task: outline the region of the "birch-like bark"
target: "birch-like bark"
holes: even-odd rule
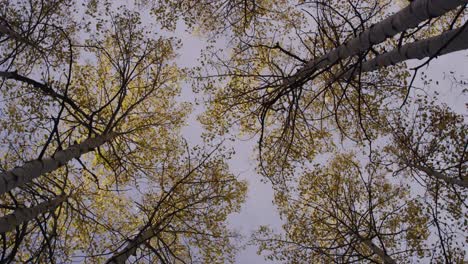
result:
[[[140,234],[134,239],[128,243],[128,244],[125,248],[118,252],[114,254],[111,258],[106,261],[106,264],[125,264],[128,258],[136,253],[136,251],[141,244],[150,239],[156,235],[158,231],[153,228],[150,228]]]
[[[429,176],[443,181],[449,184],[453,185],[457,185],[466,188],[468,188],[468,178],[463,179],[463,180],[450,177],[442,173],[436,171],[427,167],[415,164],[411,164],[410,166],[419,170],[425,173]]]
[[[91,151],[96,148],[111,140],[115,137],[116,133],[109,133],[93,138],[89,138],[78,144],[73,145],[66,149],[58,151],[51,157],[40,160],[38,159],[30,161],[21,166],[12,169],[2,173],[0,173],[0,195],[31,181],[40,176],[53,171],[64,165],[71,160]]]
[[[29,221],[35,218],[39,215],[48,212],[52,211],[56,208],[63,202],[66,200],[67,196],[65,195],[61,195],[53,199],[39,204],[33,207],[29,208],[22,208],[16,209],[13,213],[0,218],[0,234],[12,231],[19,225]]]
[[[304,80],[314,72],[318,70],[334,64],[340,60],[345,59],[358,54],[367,50],[372,46],[381,43],[387,39],[392,37],[404,31],[415,27],[422,22],[428,19],[440,16],[454,9],[463,4],[467,4],[468,0],[414,0],[406,7],[395,14],[372,26],[368,29],[362,32],[359,36],[354,38],[334,49],[317,59],[308,62],[305,66],[292,76],[285,81],[285,85],[288,86],[298,81]]]
[[[389,52],[380,55],[371,60],[361,64],[360,70],[358,71],[349,70],[341,76],[346,79],[360,72],[366,72],[373,71],[379,68],[390,66],[410,59],[420,59],[442,55],[461,50],[468,49],[468,25],[460,28],[448,31],[440,35],[412,43],[404,45],[400,48],[396,48]]]
[[[383,260],[384,264],[396,264],[396,261],[388,255],[380,248],[374,244],[371,240],[367,239],[362,239],[361,237],[361,241],[372,250],[373,253],[377,255]]]

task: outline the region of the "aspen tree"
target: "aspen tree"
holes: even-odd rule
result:
[[[307,78],[314,72],[320,69],[328,66],[348,57],[355,56],[362,52],[367,51],[370,47],[396,35],[404,31],[417,26],[422,22],[428,19],[440,16],[468,2],[465,0],[451,0],[447,1],[441,0],[414,0],[407,6],[395,14],[372,26],[367,30],[360,33],[358,37],[353,38],[342,45],[334,49],[317,59],[307,62],[305,66],[287,80],[286,84],[297,82]]]
[[[12,230],[17,226],[24,223],[34,219],[36,217],[41,214],[47,213],[53,210],[66,200],[66,195],[62,195],[29,208],[19,208],[15,210],[12,214],[7,215],[0,218],[0,233],[8,232]]]
[[[384,169],[371,165],[363,167],[353,159],[353,154],[337,154],[324,166],[316,165],[301,176],[297,193],[278,192],[275,199],[284,220],[285,235],[276,235],[268,227],[262,227],[253,237],[259,246],[260,250],[265,252],[267,258],[293,263],[308,263],[312,261],[319,263],[339,262],[344,263],[360,262],[365,263],[403,263],[415,258],[431,255],[431,250],[426,248],[426,244],[430,244],[429,234],[430,218],[423,208],[422,199],[411,198],[408,188],[403,185],[390,183],[385,177]]]
[[[82,155],[94,150],[112,139],[115,135],[115,133],[110,133],[98,137],[87,139],[80,143],[75,145],[73,145],[66,149],[57,151],[52,157],[43,159],[29,161],[22,166],[16,167],[0,174],[0,194],[3,194],[13,189],[31,181],[36,178],[53,171],[66,164],[76,158],[80,158]]]

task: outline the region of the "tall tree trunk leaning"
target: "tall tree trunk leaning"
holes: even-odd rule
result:
[[[457,185],[461,187],[468,188],[468,178],[460,179],[453,178],[427,167],[415,164],[410,164],[410,166],[421,171],[425,173],[430,177],[438,179],[452,185]]]
[[[461,50],[468,49],[468,27],[466,23],[463,27],[445,32],[440,35],[412,43],[407,44],[386,53],[379,55],[373,59],[361,64],[360,70],[355,70],[351,69],[342,75],[342,78],[348,78],[360,72],[366,72],[373,71],[379,68],[385,67],[396,64],[400,62],[412,59],[420,59],[442,55]]]
[[[345,59],[365,51],[373,45],[378,44],[408,29],[416,27],[420,23],[428,19],[440,16],[454,9],[463,4],[468,3],[468,0],[414,0],[405,8],[395,14],[372,26],[368,29],[362,32],[359,36],[354,38],[334,49],[317,59],[309,61],[306,65],[295,74],[287,79],[284,84],[286,86],[293,85],[297,82],[303,82],[315,71],[334,64],[340,60]]]
[[[12,231],[19,225],[29,221],[35,218],[39,215],[48,212],[52,211],[56,208],[63,202],[66,200],[67,196],[65,195],[60,195],[53,199],[39,204],[33,207],[27,208],[22,208],[16,209],[13,213],[0,218],[0,234]]]
[[[113,139],[117,134],[112,132],[104,135],[101,135],[94,138],[89,138],[78,144],[73,145],[66,149],[58,151],[51,157],[42,159],[38,159],[30,161],[21,166],[9,170],[0,174],[0,195],[31,181],[40,176],[53,171],[64,165],[71,160],[91,151],[109,141]]]
[[[106,264],[125,264],[128,258],[136,253],[136,251],[141,244],[155,236],[159,231],[154,228],[155,227],[150,227],[150,228],[146,230],[141,233],[134,239],[129,242],[125,248],[115,253],[111,258],[106,261]]]
[[[382,249],[377,246],[369,239],[360,238],[363,243],[372,250],[373,253],[377,255],[383,260],[384,264],[396,264],[396,261],[393,259],[388,255]]]

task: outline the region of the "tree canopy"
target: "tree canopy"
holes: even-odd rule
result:
[[[0,263],[234,263],[245,246],[256,246],[259,254],[274,263],[467,263],[468,128],[465,109],[461,110],[440,95],[450,80],[452,97],[466,98],[468,83],[462,73],[448,72],[442,81],[427,75],[427,67],[443,56],[456,52],[465,62],[468,47],[467,0],[416,0],[410,1],[370,0],[221,0],[150,0],[128,1],[92,0],[0,0]],[[229,166],[237,141],[246,138],[257,145],[252,155],[258,176],[271,184],[283,230],[261,225],[246,238],[231,226],[230,216],[240,211],[247,197],[248,185]],[[183,30],[206,43],[194,67],[186,67],[178,60],[191,41],[180,37]],[[187,142],[182,128],[193,125],[195,112],[203,130],[198,142]]]

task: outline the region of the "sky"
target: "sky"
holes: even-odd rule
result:
[[[281,226],[281,222],[278,212],[272,202],[273,198],[273,192],[270,184],[261,182],[261,176],[255,172],[255,160],[254,153],[255,141],[239,139],[232,146],[237,154],[228,162],[232,172],[242,180],[248,181],[248,192],[246,201],[239,213],[231,215],[229,219],[231,228],[239,232],[243,237],[245,242],[249,238],[250,234],[254,231],[261,225],[269,225],[279,230]],[[183,40],[183,45],[179,53],[177,64],[182,67],[190,67],[197,66],[197,60],[201,52],[207,44],[206,40],[202,37],[193,35],[186,31],[186,27],[180,22],[177,28],[177,37]],[[200,124],[196,119],[197,115],[203,112],[203,105],[199,105],[192,113],[187,124],[182,130],[182,135],[191,144],[195,145],[201,143],[201,134],[203,130]],[[256,246],[248,246],[237,255],[236,263],[243,264],[256,264],[267,263],[262,256],[256,255]],[[189,83],[185,83],[182,88],[182,94],[180,100],[185,101],[193,102],[197,95],[192,92],[192,88]],[[223,40],[219,40],[219,45],[224,45]]]
[[[229,162],[231,171],[241,179],[248,181],[248,189],[247,198],[240,212],[230,216],[229,221],[231,228],[239,232],[243,237],[243,242],[247,241],[251,233],[258,229],[260,225],[268,225],[276,231],[281,232],[281,226],[282,222],[276,208],[273,204],[273,192],[270,184],[262,181],[262,177],[255,172],[256,162],[254,148],[256,144],[256,139],[239,139],[230,145],[235,149],[235,154]],[[468,66],[468,51],[462,51],[435,58],[428,66],[421,69],[415,81],[413,90],[411,96],[418,92],[418,88],[423,86],[428,93],[439,92],[438,98],[443,102],[449,105],[456,112],[468,117],[468,112],[466,104],[468,100],[468,92],[462,93],[461,87],[455,87],[448,77],[453,71],[456,78],[468,80],[468,71],[463,72]],[[178,53],[177,64],[181,67],[189,67],[199,66],[198,60],[202,52],[208,44],[206,39],[199,34],[191,34],[181,20],[177,25],[176,33],[168,32],[170,36],[175,36],[182,40],[182,46]],[[182,130],[183,137],[192,145],[201,144],[201,134],[203,130],[196,117],[204,111],[203,103],[195,107],[189,118],[188,123]],[[254,264],[273,263],[265,261],[263,256],[256,255],[257,246],[248,245],[239,252],[236,260],[236,264]],[[185,82],[182,87],[181,101],[192,102],[200,96],[192,92],[192,88],[189,82]],[[424,86],[420,77],[423,71],[435,81],[431,84]],[[226,48],[227,40],[221,37],[217,42],[216,46]],[[424,61],[411,60],[407,63],[409,68],[419,65]],[[143,21],[153,21],[148,12],[141,13]],[[440,84],[435,84],[436,79]]]
[[[273,204],[273,192],[270,184],[261,181],[262,177],[255,172],[256,160],[254,155],[255,140],[245,140],[239,139],[232,145],[236,153],[229,164],[233,173],[248,182],[248,190],[247,199],[240,212],[229,217],[230,226],[246,238],[261,225],[269,225],[279,232],[282,223],[277,210]],[[468,80],[468,51],[461,51],[435,58],[428,66],[421,69],[414,83],[412,94],[419,93],[418,88],[424,87],[432,95],[436,90],[439,94],[438,98],[449,106],[456,112],[468,118],[468,111],[465,105],[468,101],[468,92],[463,93],[461,87],[454,85],[449,76]],[[204,49],[206,42],[203,37],[190,34],[180,22],[177,31],[177,36],[184,41],[177,62],[181,67],[189,67],[196,66],[200,53]],[[199,105],[191,115],[187,126],[183,128],[182,133],[188,142],[195,145],[201,142],[200,137],[202,129],[195,117],[203,111],[203,106]],[[256,255],[257,247],[248,245],[237,255],[236,264],[257,264],[268,263],[263,256]],[[189,83],[185,83],[182,88],[181,101],[193,101],[197,95],[193,93]],[[423,72],[433,80],[432,84],[424,86],[420,77]],[[419,65],[424,61],[412,60],[407,62],[409,68]]]
[[[240,212],[230,216],[229,221],[231,228],[238,231],[244,238],[243,242],[247,241],[251,233],[258,229],[260,225],[268,225],[280,232],[282,222],[276,209],[272,202],[273,198],[273,192],[270,184],[262,181],[262,177],[255,172],[256,162],[254,148],[256,143],[255,139],[239,139],[231,145],[235,151],[233,158],[229,161],[231,171],[241,179],[248,181],[248,189],[247,198]],[[449,77],[453,71],[456,78],[468,80],[468,51],[462,51],[442,56],[432,61],[429,66],[422,69],[414,84],[415,87],[424,87],[419,77],[423,71],[434,80],[438,80],[439,84],[432,83],[427,90],[431,93],[436,90],[440,93],[438,98],[452,107],[455,111],[468,117],[468,111],[465,105],[468,101],[468,92],[463,94],[460,87],[453,86]],[[181,21],[177,26],[176,35],[182,42],[182,48],[178,51],[179,55],[176,62],[181,67],[191,67],[198,66],[198,59],[202,50],[207,46],[207,41],[199,34],[191,34]],[[182,130],[182,134],[191,145],[201,144],[202,128],[196,119],[197,115],[204,111],[202,104],[195,107],[193,112],[189,118],[188,123]],[[256,253],[257,247],[248,245],[238,253],[236,264],[257,264],[270,263]],[[189,82],[185,82],[182,87],[181,101],[193,102],[198,95],[193,93]],[[421,61],[412,60],[407,64],[410,68],[418,65]],[[226,45],[226,40],[220,38],[217,43],[220,47]],[[151,21],[151,17],[146,13],[142,15],[143,20]],[[418,91],[414,88],[413,95]]]
[[[262,177],[255,172],[256,163],[254,149],[256,141],[239,139],[232,145],[236,153],[229,162],[232,172],[240,178],[248,182],[248,190],[247,199],[240,212],[232,215],[229,219],[230,226],[244,236],[245,242],[249,237],[249,235],[261,225],[269,225],[279,231],[282,223],[277,210],[272,202],[273,192],[270,184],[261,181]],[[436,90],[440,93],[438,97],[458,113],[463,114],[467,119],[468,113],[466,105],[468,101],[468,92],[463,93],[462,88],[455,86],[449,77],[453,71],[456,78],[468,80],[468,51],[462,51],[435,58],[428,67],[421,69],[435,81],[427,89],[431,94]],[[203,37],[192,35],[187,31],[181,22],[177,29],[176,35],[183,41],[177,62],[179,66],[184,67],[196,66],[200,53],[208,43]],[[203,105],[199,105],[191,115],[187,126],[183,128],[182,133],[191,145],[201,144],[200,136],[203,130],[195,117],[203,111]],[[247,246],[238,254],[236,264],[257,264],[268,263],[263,257],[256,254],[256,246]],[[198,95],[193,93],[189,83],[185,83],[182,88],[182,94],[180,100],[193,102]],[[424,87],[419,77],[415,81],[415,87]],[[410,68],[422,62],[413,60],[408,63]],[[435,84],[436,79],[440,84]]]

